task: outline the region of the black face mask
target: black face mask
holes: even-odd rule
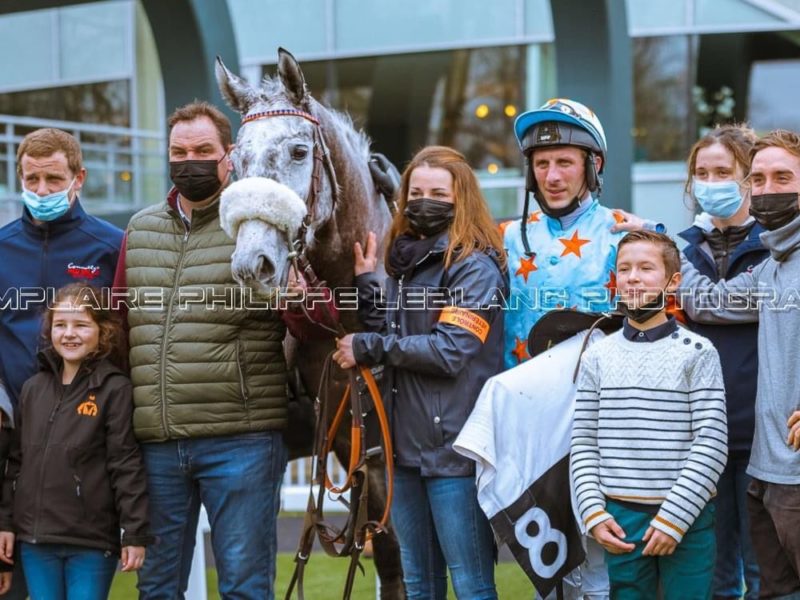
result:
[[[448,228],[454,217],[454,205],[448,202],[427,198],[421,198],[408,201],[404,214],[408,220],[412,229],[416,234],[428,237],[438,234]]]
[[[219,163],[223,159],[217,160],[197,160],[169,161],[170,173],[170,179],[183,197],[192,202],[198,202],[203,201],[215,195],[220,189],[222,185],[217,173]]]
[[[751,203],[749,211],[756,221],[766,229],[772,231],[784,226],[797,217],[800,213],[800,208],[798,205],[798,193],[772,193],[768,194],[753,195],[751,198]]]
[[[631,308],[625,303],[620,300],[617,304],[617,311],[629,319],[640,324],[645,322],[663,310],[665,306],[664,297],[665,295],[662,289],[653,300],[642,305],[636,308]]]

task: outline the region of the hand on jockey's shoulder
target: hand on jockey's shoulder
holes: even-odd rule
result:
[[[611,227],[611,233],[647,230],[662,233],[666,233],[666,229],[663,224],[651,220],[645,219],[621,209],[614,209],[613,211],[619,220]]]
[[[370,173],[377,189],[387,200],[391,200],[399,188],[401,181],[401,177],[399,172],[395,166],[382,153],[372,153],[368,162]]]
[[[354,257],[355,261],[354,270],[354,274],[357,276],[375,271],[377,267],[377,239],[374,232],[369,232],[366,244],[366,250],[363,249],[360,242],[355,242],[354,247]]]

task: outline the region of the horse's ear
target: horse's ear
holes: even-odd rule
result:
[[[278,48],[278,72],[281,80],[290,98],[295,105],[302,105],[306,103],[307,99],[307,91],[303,74],[299,64],[292,54],[283,48]]]
[[[244,80],[231,72],[226,67],[219,56],[216,57],[215,74],[220,91],[223,97],[229,106],[240,113],[245,114],[256,99],[257,94],[254,88]]]

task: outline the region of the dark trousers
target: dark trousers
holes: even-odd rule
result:
[[[800,507],[800,485],[791,485],[771,483],[753,479],[748,489],[747,505],[750,518],[751,537],[759,566],[761,579],[760,598],[800,598]]]

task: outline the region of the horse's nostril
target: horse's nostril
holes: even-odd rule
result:
[[[263,282],[268,282],[275,276],[275,268],[273,262],[267,257],[263,255],[259,257],[257,275],[258,279]]]

